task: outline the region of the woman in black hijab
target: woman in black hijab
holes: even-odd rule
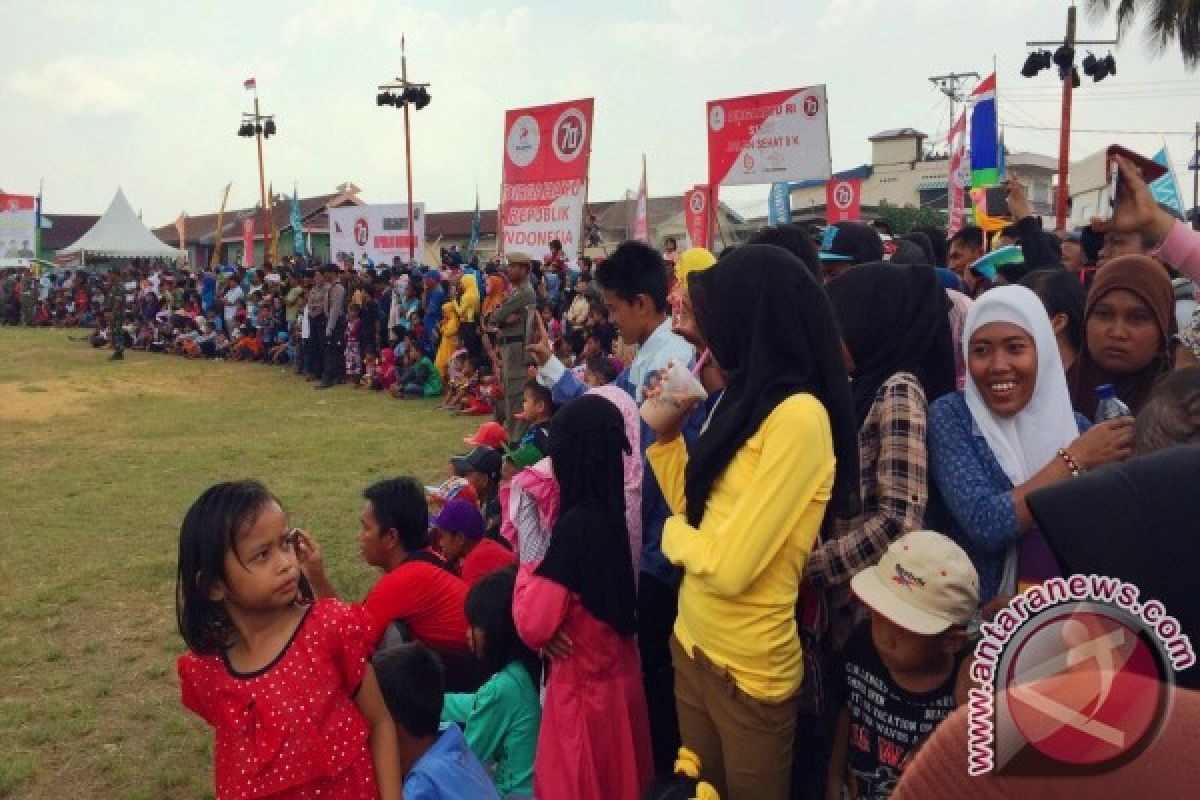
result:
[[[788,798],[802,659],[795,608],[805,563],[828,511],[853,514],[858,495],[856,425],[833,316],[824,293],[803,263],[783,248],[749,243],[724,256],[711,269],[691,275],[689,286],[697,323],[728,383],[699,437],[689,449],[674,431],[664,431],[646,453],[674,515],[664,524],[662,552],[684,571],[671,647],[681,738],[702,760],[706,777],[723,797]],[[752,713],[730,713],[733,696],[739,708],[752,707]]]
[[[840,587],[829,595],[834,646],[842,645],[858,620],[847,582],[861,569],[874,563],[897,537],[923,526],[929,499],[926,440],[928,404],[955,390],[955,364],[947,298],[932,267],[878,263],[859,265],[825,285],[841,334],[858,426],[862,513],[853,519],[836,520],[836,535],[821,543],[808,562],[806,577],[816,589]]]
[[[518,576],[512,612],[519,635],[531,649],[556,653],[546,686],[534,771],[534,796],[552,798],[639,798],[654,776],[647,713],[636,639],[636,592],[626,519],[622,455],[630,450],[621,413],[614,404],[599,394],[584,394],[565,405],[551,420],[549,449],[560,492],[559,512],[544,559],[531,575]]]

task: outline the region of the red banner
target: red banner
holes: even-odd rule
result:
[[[558,238],[567,254],[579,252],[589,163],[593,108],[593,99],[579,100],[538,107],[506,111],[500,249],[505,252],[522,251],[536,258],[544,258],[549,252],[549,241]]]
[[[255,226],[254,217],[248,217],[242,221],[243,247],[243,266],[248,268],[254,266],[254,248]]]
[[[697,185],[684,194],[684,210],[686,231],[693,247],[700,247],[709,248],[710,240],[710,222],[712,218],[712,195],[711,188],[707,185]]]
[[[849,221],[856,221],[860,220],[861,194],[861,180],[856,179],[850,180],[833,179],[826,183],[826,196],[827,224],[833,224]]]
[[[754,184],[829,179],[831,170],[826,94],[824,84],[809,87],[710,101],[707,106],[709,184],[713,186]]]

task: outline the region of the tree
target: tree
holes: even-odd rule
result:
[[[948,216],[945,212],[926,206],[916,207],[912,205],[897,206],[882,200],[876,208],[878,218],[886,220],[895,234],[899,236],[909,234],[916,226],[929,226],[945,229],[948,221]]]
[[[1143,13],[1148,14],[1147,35],[1152,46],[1161,53],[1177,42],[1186,67],[1193,70],[1200,66],[1200,0],[1114,0],[1087,0],[1088,12],[1094,16],[1107,15],[1115,5],[1119,39],[1123,39],[1136,17]]]

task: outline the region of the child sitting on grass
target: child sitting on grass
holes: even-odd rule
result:
[[[403,396],[434,398],[440,396],[442,388],[441,377],[431,359],[416,347],[409,347],[405,354],[406,369],[398,380],[392,392],[398,398]]]
[[[176,662],[183,704],[215,729],[214,772],[216,798],[304,798],[323,796],[369,800],[400,797],[399,762],[396,733],[367,658],[372,646],[370,614],[363,608],[325,599],[305,607],[297,602],[301,574],[296,549],[297,535],[275,497],[260,482],[241,481],[213,485],[194,502],[181,523],[176,591],[178,627],[189,650]]]
[[[452,721],[441,726],[445,685],[441,664],[432,652],[419,643],[406,643],[377,652],[371,661],[394,726],[399,756],[399,774],[403,780],[403,797],[407,800],[499,800],[499,795],[486,771],[469,748],[459,727]],[[380,795],[389,799],[401,796],[397,793]]]
[[[507,800],[531,797],[533,768],[541,716],[541,708],[537,688],[540,682],[541,667],[539,659],[518,637],[512,618],[512,604],[515,582],[515,570],[506,568],[483,577],[468,592],[465,604],[469,639],[473,653],[486,667],[490,677],[476,693],[447,693],[441,719],[464,726],[467,743],[476,756],[490,771],[497,790]]]
[[[970,659],[966,658],[967,627],[979,604],[979,578],[966,552],[948,537],[931,531],[913,531],[894,541],[875,566],[860,571],[851,581],[853,591],[869,610],[872,618],[852,635],[844,654],[845,706],[838,721],[829,768],[826,799],[837,800],[846,784],[850,797],[883,800],[893,792],[908,761],[934,728],[966,699]]]

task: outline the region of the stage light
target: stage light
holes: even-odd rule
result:
[[[273,118],[268,118],[266,122],[263,130],[264,132],[264,136],[269,137],[276,133],[276,126],[274,122]]]
[[[1075,53],[1073,48],[1063,44],[1054,53],[1052,59],[1054,64],[1063,70],[1070,68],[1073,63]]]

